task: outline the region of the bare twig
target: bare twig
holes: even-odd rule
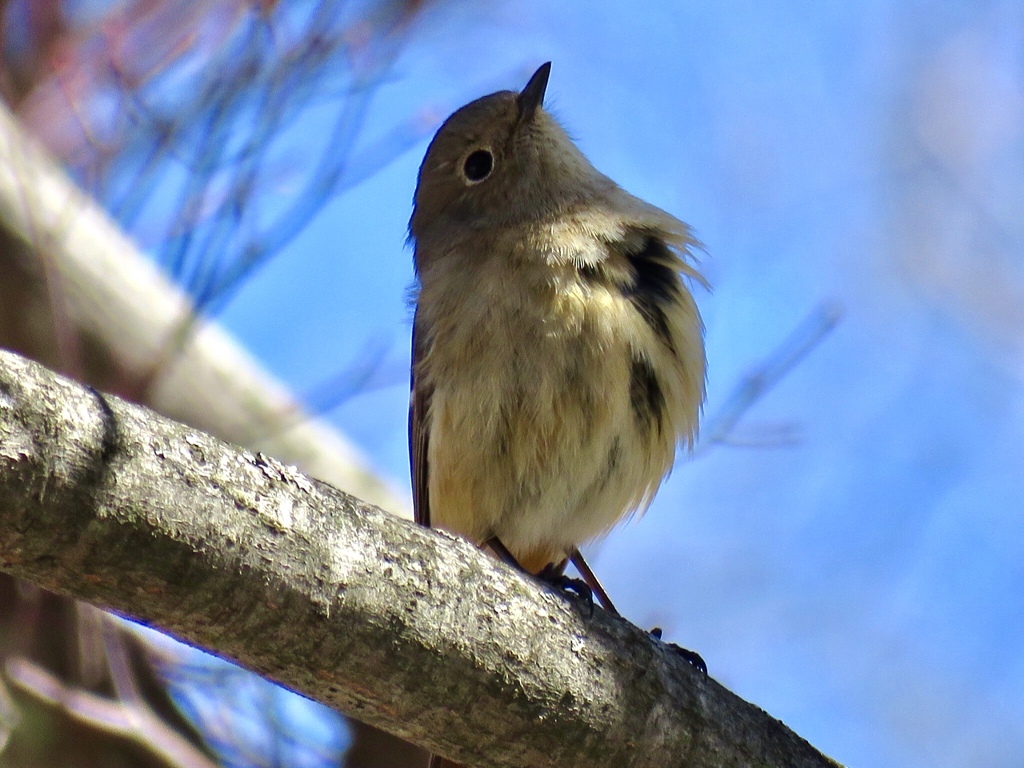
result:
[[[721,410],[702,427],[701,439],[691,456],[700,457],[717,445],[727,444],[745,447],[764,447],[770,443],[764,440],[738,438],[733,434],[736,426],[742,418],[767,392],[787,375],[835,328],[841,317],[841,308],[835,303],[825,303],[818,306],[765,361],[748,373],[727,400]],[[781,431],[781,444],[791,444],[794,437],[791,427]]]
[[[147,750],[173,768],[217,768],[217,764],[163,722],[139,701],[131,703],[107,698],[83,689],[66,686],[61,680],[41,667],[24,658],[12,658],[6,664],[7,677],[21,689],[38,699],[59,709],[71,717],[98,729],[124,738]]]

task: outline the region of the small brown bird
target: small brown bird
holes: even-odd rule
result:
[[[475,100],[450,116],[435,135],[420,168],[410,229],[418,281],[413,338],[410,443],[416,521],[445,529],[491,549],[531,573],[560,573],[569,557],[592,579],[577,549],[649,503],[674,462],[677,445],[693,446],[705,391],[705,360],[702,323],[687,281],[704,282],[692,264],[694,240],[687,224],[632,196],[596,170],[542,106],[551,63],[541,66],[521,92],[503,91]]]

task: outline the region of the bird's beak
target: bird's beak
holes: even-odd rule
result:
[[[517,98],[519,114],[519,123],[531,121],[538,108],[542,105],[551,69],[551,62],[547,62],[539,67]]]

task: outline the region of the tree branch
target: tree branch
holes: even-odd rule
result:
[[[16,658],[8,661],[6,668],[9,678],[25,692],[50,705],[58,708],[70,717],[111,734],[120,736],[155,755],[170,768],[217,768],[217,764],[170,727],[142,702],[137,701],[130,704],[67,685],[44,668],[26,659]]]
[[[51,589],[137,618],[248,667],[325,704],[445,755],[476,766],[536,768],[608,768],[686,766],[836,766],[778,721],[696,672],[664,645],[622,619],[586,609],[499,564],[464,541],[417,527],[259,454],[253,455],[139,407],[79,386],[11,353],[0,352],[0,568]]]
[[[51,342],[38,338],[38,331],[49,326],[22,296],[12,295],[6,282],[17,271],[12,252],[22,243],[47,276],[48,312],[63,319],[56,336],[73,335],[104,363],[84,369],[69,362],[76,341],[64,339],[53,367],[75,370],[84,378],[104,368],[106,387],[146,397],[146,403],[156,410],[237,443],[251,445],[291,461],[332,482],[399,511],[397,498],[381,480],[374,477],[354,447],[326,423],[309,417],[281,383],[265,371],[216,322],[198,321],[184,347],[176,336],[195,311],[187,296],[150,263],[96,202],[78,188],[38,142],[26,134],[8,108],[0,102],[0,298],[9,305],[0,307],[0,340],[21,344],[22,351],[35,358]],[[28,326],[15,334],[4,325],[16,321]],[[140,379],[150,382],[146,392],[132,392]],[[112,379],[109,368],[121,373]]]

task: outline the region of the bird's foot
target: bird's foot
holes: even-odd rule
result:
[[[665,644],[674,652],[678,654],[692,666],[705,675],[707,675],[707,666],[704,660],[698,653],[684,648],[674,643],[666,642]],[[656,627],[649,631],[652,636],[659,640],[662,640],[662,631],[660,627]]]
[[[586,604],[592,617],[594,606],[593,589],[582,579],[569,577],[562,572],[561,567],[552,563],[536,574],[536,578],[563,594],[569,593],[573,594]]]

